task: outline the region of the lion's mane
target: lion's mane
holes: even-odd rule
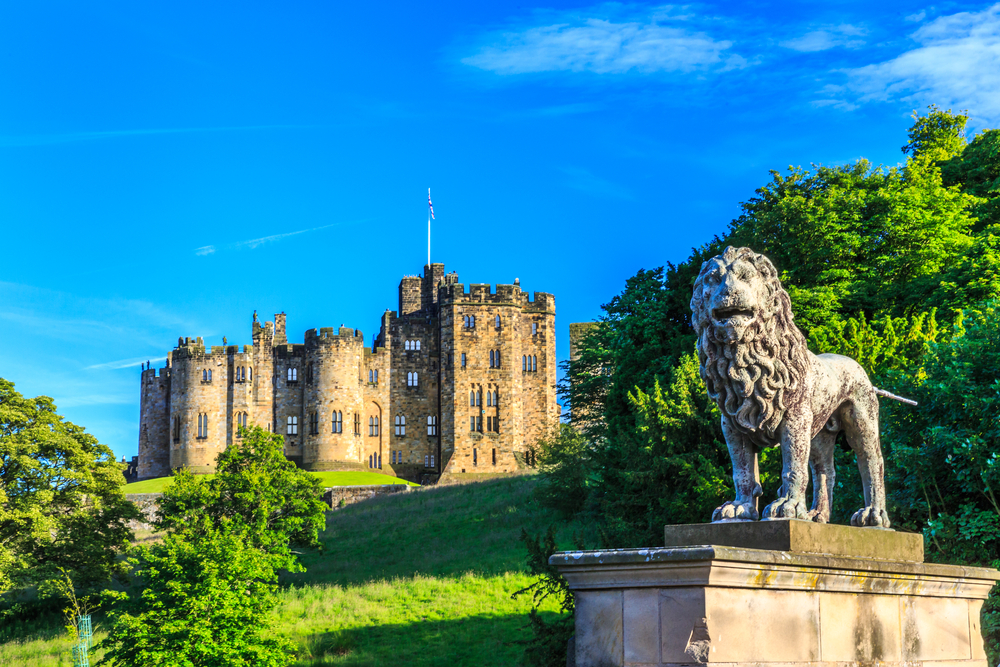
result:
[[[766,291],[753,306],[755,311],[754,320],[741,340],[729,343],[717,339],[711,317],[710,307],[704,302],[701,289],[712,260],[705,262],[695,283],[691,305],[693,325],[697,333],[701,375],[711,396],[739,430],[749,433],[762,430],[772,440],[787,408],[787,402],[795,396],[808,367],[807,346],[803,335],[794,323],[789,296],[781,286],[777,271],[769,259],[747,248],[728,247],[720,257],[728,268],[739,258],[752,264],[765,280]]]

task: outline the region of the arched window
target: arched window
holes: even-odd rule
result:
[[[297,382],[297,369],[290,366],[287,370],[287,382]]]
[[[435,464],[434,462],[435,458],[433,454],[431,455],[430,456],[430,467],[433,468]]]
[[[418,372],[407,372],[407,386],[414,387],[418,386]]]
[[[427,416],[427,435],[432,436],[437,435],[437,423],[436,416]]]
[[[494,351],[490,349],[489,354],[489,367],[491,368],[495,367],[494,355]]]
[[[537,356],[532,355],[532,372],[537,372]]]
[[[474,406],[476,405],[475,400],[475,393],[474,391],[470,391],[470,406]]]
[[[205,413],[199,413],[198,418],[198,438],[208,438],[208,415]]]
[[[523,355],[522,358],[522,371],[527,371],[527,356]]]
[[[491,407],[492,405],[492,393],[491,391],[487,391],[487,407]]]
[[[406,417],[398,414],[395,418],[395,436],[404,436],[406,431]]]
[[[429,467],[429,457],[426,455],[425,454],[424,461],[424,465],[425,467]]]
[[[493,391],[493,406],[495,407],[499,407],[499,397],[498,390]]]
[[[342,433],[342,412],[335,410],[332,413],[332,433]]]
[[[481,406],[482,402],[482,392],[477,390],[476,395],[476,406]]]
[[[406,350],[406,351],[410,350],[410,342],[411,341],[408,340],[404,341],[404,350]]]
[[[492,464],[495,466],[497,462],[496,450],[495,447],[492,451]]]
[[[532,335],[536,335],[537,333],[537,324],[538,323],[534,322],[532,324]]]
[[[420,340],[416,340],[415,343],[415,348],[418,352],[421,348],[421,342]]]
[[[249,380],[252,381],[252,367],[249,367]]]
[[[370,455],[369,454],[368,461],[369,468],[372,468],[373,466],[373,458],[374,454]]]
[[[478,460],[477,449],[473,447],[473,465],[476,466],[478,465]]]
[[[500,330],[501,326],[501,318],[499,314],[495,316],[495,328]]]

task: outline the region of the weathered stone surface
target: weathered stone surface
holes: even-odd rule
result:
[[[558,424],[560,409],[556,401],[555,300],[552,294],[523,292],[519,284],[464,286],[440,264],[429,264],[421,276],[403,277],[399,287],[399,311],[385,310],[373,345],[367,345],[360,331],[348,327],[309,329],[302,344],[289,344],[284,312],[262,325],[254,312],[251,346],[222,345],[207,348],[202,338],[181,338],[162,369],[143,369],[141,387],[139,478],[159,477],[181,466],[198,473],[213,472],[217,455],[238,439],[238,423],[254,424],[284,435],[286,456],[308,470],[329,470],[352,466],[377,469],[416,481],[429,474],[513,472],[523,467],[523,452]]]
[[[798,520],[772,520],[757,522],[721,522],[704,524],[667,525],[664,530],[666,547],[679,547],[703,545],[712,545],[816,554],[917,562],[923,562],[923,535],[887,530],[865,530],[855,527],[834,525]]]
[[[990,569],[715,546],[559,553],[550,559],[566,578],[577,599],[576,664],[580,667],[607,665],[638,667],[694,665],[755,665],[771,667],[826,667],[874,664],[897,667],[987,666],[978,621],[981,606],[1000,573]],[[651,626],[654,618],[659,638]]]
[[[767,258],[747,248],[728,247],[723,253],[705,262],[695,283],[691,300],[692,324],[697,334],[701,374],[708,392],[722,412],[722,428],[732,460],[735,498],[716,509],[711,520],[804,519],[829,522],[835,483],[834,450],[838,434],[843,431],[858,460],[865,503],[851,518],[852,525],[890,527],[885,503],[884,470],[878,430],[878,393],[859,364],[850,358],[832,354],[815,355],[807,349],[805,337],[794,324],[790,298],[779,282],[778,271]],[[784,467],[779,497],[759,513],[757,503],[761,490],[756,451],[765,447],[780,447]],[[814,490],[812,506],[808,509],[806,495],[811,470]]]
[[[341,502],[347,505],[382,496],[409,492],[414,488],[404,484],[388,484],[384,485],[349,486],[337,487],[329,487],[324,489],[323,500],[333,509],[341,508]]]

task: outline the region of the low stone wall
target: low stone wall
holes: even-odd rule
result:
[[[333,509],[381,496],[397,493],[403,493],[410,492],[413,487],[403,484],[388,484],[384,485],[352,486],[329,487],[324,490],[323,500]]]
[[[151,524],[156,517],[157,506],[156,501],[163,494],[159,493],[148,493],[144,494],[126,494],[126,499],[134,503],[146,519],[145,521],[133,521],[129,522],[130,529],[134,531],[147,530],[155,530]]]

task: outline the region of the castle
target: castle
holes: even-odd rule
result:
[[[345,327],[306,330],[303,345],[287,342],[284,312],[262,325],[254,314],[251,345],[205,346],[202,338],[181,338],[161,369],[142,369],[138,479],[161,477],[180,467],[202,474],[213,471],[216,456],[239,438],[239,425],[258,425],[283,436],[286,456],[307,470],[374,469],[409,479],[451,473],[512,472],[523,464],[525,451],[559,422],[560,407],[556,401],[555,306],[553,294],[522,292],[517,280],[511,285],[470,284],[468,292],[455,273],[445,274],[443,263],[425,265],[423,276],[406,276],[399,283],[399,311],[385,311],[374,345],[367,347],[360,331]]]

